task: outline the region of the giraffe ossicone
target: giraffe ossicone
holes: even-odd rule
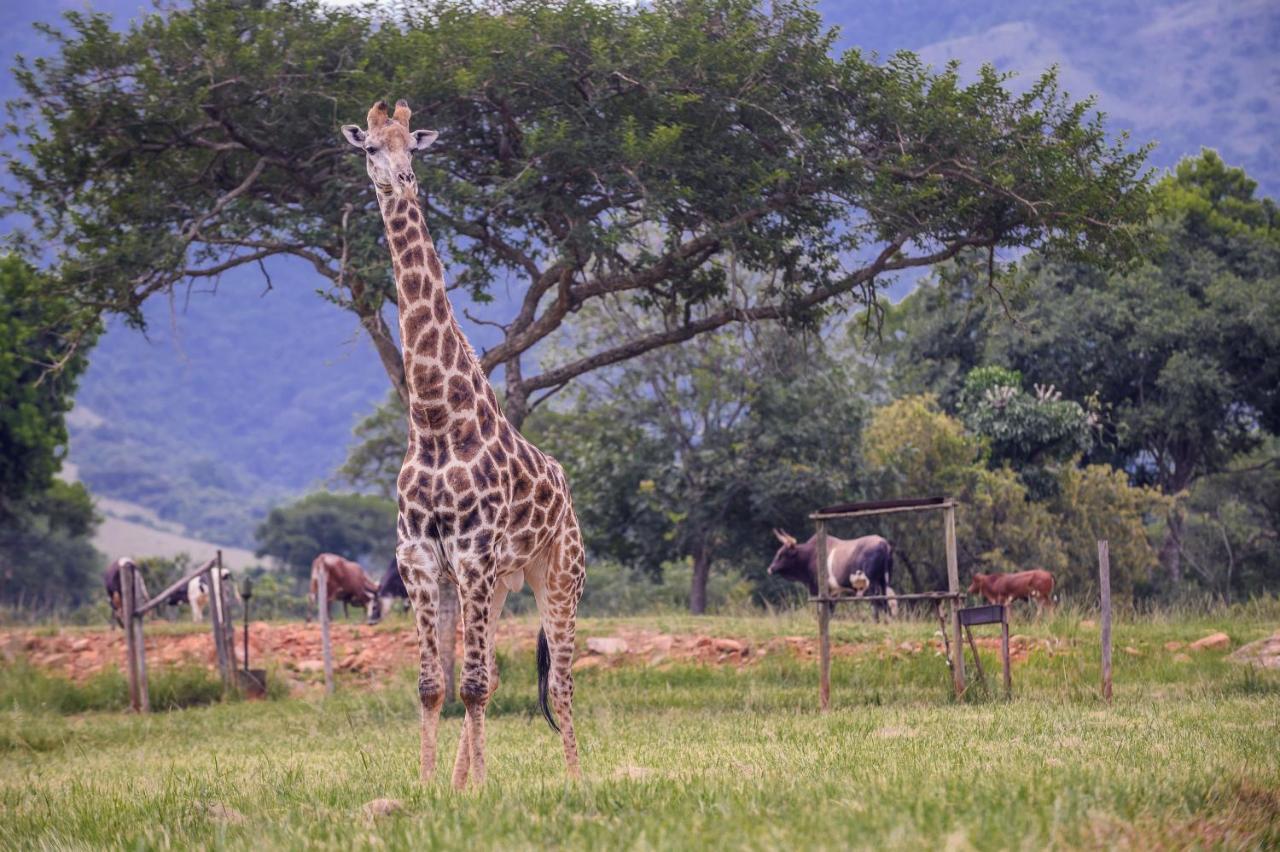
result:
[[[545,716],[560,731],[568,773],[577,778],[580,772],[572,715],[572,671],[577,607],[585,579],[585,554],[566,479],[559,463],[533,446],[508,422],[470,344],[459,327],[446,292],[443,267],[428,232],[419,202],[411,156],[436,141],[436,131],[410,129],[411,110],[402,99],[392,113],[384,100],[371,107],[364,129],[352,124],[341,128],[346,140],[363,151],[384,223],[396,281],[403,357],[409,400],[408,447],[398,482],[398,565],[414,610],[420,651],[421,779],[433,777],[444,684],[436,626],[440,582],[457,584],[464,626],[464,652],[459,692],[467,712],[452,775],[456,788],[485,779],[485,708],[498,683],[495,654],[496,625],[508,592],[529,582],[543,623],[538,642],[539,696]]]

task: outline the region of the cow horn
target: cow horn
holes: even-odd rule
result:
[[[410,124],[411,112],[406,100],[401,99],[396,102],[393,119],[406,129],[408,129]]]
[[[795,545],[796,541],[794,537],[774,527],[773,533],[783,545]]]
[[[370,131],[377,129],[384,125],[388,119],[388,107],[385,101],[380,100],[370,109],[367,118],[367,126]]]

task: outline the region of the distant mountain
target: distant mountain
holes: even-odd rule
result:
[[[198,292],[149,305],[150,338],[115,323],[98,345],[82,385],[72,429],[72,457],[86,482],[99,495],[133,501],[205,538],[231,544],[250,545],[255,521],[271,503],[323,483],[342,459],[355,421],[385,396],[389,383],[353,318],[314,295],[317,277],[301,264],[280,263],[271,268],[275,288],[264,296],[258,275],[227,275],[216,296]],[[1096,94],[1114,129],[1131,129],[1134,143],[1159,142],[1150,162],[1165,169],[1203,146],[1216,147],[1231,164],[1244,166],[1269,195],[1280,191],[1280,167],[1273,145],[1280,129],[1279,5],[1272,0],[1113,3],[1091,0],[1039,4],[1001,0],[979,4],[954,0],[883,0],[863,3],[825,2],[819,7],[828,22],[841,28],[840,48],[859,47],[887,55],[899,49],[915,50],[935,66],[956,58],[970,74],[983,61],[1018,73],[1024,82],[1056,63],[1066,88],[1075,98]],[[54,19],[62,10],[86,8],[74,0],[41,4],[5,4],[0,11],[0,58],[7,67],[18,50],[34,55],[48,51],[48,41],[30,31],[30,21]],[[149,5],[131,0],[91,3],[123,22]],[[485,316],[500,318],[513,309],[507,300],[479,308]],[[12,79],[2,78],[0,92],[7,98],[17,94]],[[468,325],[467,330],[483,343],[485,329]]]

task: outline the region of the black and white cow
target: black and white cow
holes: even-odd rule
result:
[[[873,534],[848,541],[827,535],[828,559],[826,575],[830,590],[848,589],[858,596],[867,595],[893,597],[895,593],[892,587],[893,547],[886,539]],[[795,538],[779,530],[773,530],[781,545],[768,569],[768,573],[791,581],[806,584],[812,596],[819,594],[815,579],[816,551],[816,535],[803,543],[798,543]],[[877,619],[880,613],[886,611],[894,617],[897,613],[897,600],[872,602]]]

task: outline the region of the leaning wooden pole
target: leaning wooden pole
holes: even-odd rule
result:
[[[1110,704],[1112,700],[1112,625],[1109,550],[1109,541],[1100,539],[1097,543],[1098,551],[1101,606],[1101,663],[1102,693],[1105,703]]]
[[[132,565],[126,561],[120,569],[121,599],[123,628],[125,636],[127,674],[130,708],[136,712],[142,712],[139,682],[138,660],[135,647],[136,635],[134,628],[135,608],[134,590],[135,578]]]
[[[824,712],[829,711],[830,699],[830,670],[831,658],[830,635],[830,621],[833,607],[829,600],[828,579],[828,546],[826,524],[825,520],[817,520],[816,525],[816,542],[815,579],[817,590],[817,612],[819,639],[820,699],[820,709]]]
[[[327,593],[327,571],[323,570],[316,571],[317,581],[317,599],[318,615],[321,631],[322,654],[325,683],[325,691],[327,695],[332,695],[334,691],[332,652],[331,648],[329,614],[329,601]]]
[[[956,534],[955,507],[952,503],[944,508],[944,529],[948,586],[949,594],[957,596],[950,599],[951,617],[951,645],[954,651],[952,671],[954,688],[957,698],[961,697],[965,690],[965,666],[960,619],[958,561]]]

